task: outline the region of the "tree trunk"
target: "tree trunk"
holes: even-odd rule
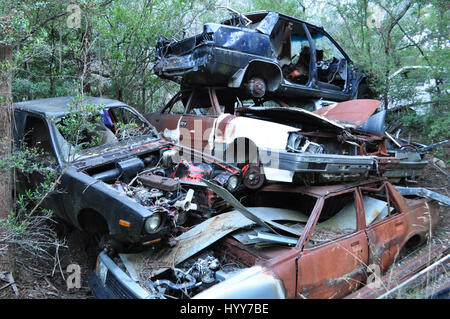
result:
[[[0,137],[5,146],[5,148],[1,150],[0,156],[3,157],[11,153],[11,133],[10,116],[12,108],[11,79],[10,65],[12,48],[8,46],[0,46]],[[12,208],[12,185],[11,170],[5,170],[0,172],[0,219],[6,218],[9,214]]]

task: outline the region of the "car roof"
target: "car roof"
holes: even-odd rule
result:
[[[27,101],[14,103],[14,108],[30,112],[43,114],[47,117],[51,117],[58,116],[66,114],[70,111],[70,107],[71,103],[75,98],[71,96],[64,96],[66,97],[47,98]],[[106,107],[119,106],[127,106],[126,104],[117,100],[105,98],[93,97],[84,97],[85,101],[87,101],[92,104],[102,104]]]
[[[383,182],[389,182],[384,178],[375,178],[377,177],[365,180],[347,183],[331,185],[311,186],[300,186],[294,187],[290,184],[270,184],[262,188],[261,191],[278,191],[292,193],[301,193],[309,195],[316,197],[322,197],[326,196],[330,194],[337,193],[357,187],[366,186],[370,186],[373,184]]]
[[[333,43],[340,49],[342,54],[344,55],[347,60],[351,61],[351,60],[347,54],[342,48],[328,32],[327,33],[323,27],[324,26],[318,26],[299,19],[279,12],[271,10],[259,10],[261,11],[256,11],[245,13],[244,15],[249,17],[261,15],[266,15],[270,13],[275,13],[279,15],[279,17],[296,23],[303,23],[308,26],[309,30],[315,30],[316,32],[320,32],[328,36]],[[227,21],[231,19],[228,19],[224,21]]]
[[[271,12],[278,14],[279,16],[289,20],[295,21],[298,23],[304,23],[307,25],[311,26],[311,27],[323,30],[323,27],[312,24],[303,20],[301,20],[295,17],[290,16],[286,14],[281,13],[276,11],[268,10],[257,10],[259,11],[254,11],[246,13],[243,14],[246,16],[252,16],[265,15]]]

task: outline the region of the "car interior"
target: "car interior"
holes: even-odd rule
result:
[[[344,90],[347,78],[347,60],[333,42],[319,29],[307,27],[315,47],[315,54],[314,59],[311,59],[312,48],[303,24],[295,24],[291,22],[280,20],[279,24],[274,29],[271,36],[272,44],[278,52],[278,59],[282,69],[284,78],[292,83],[303,85],[307,85],[311,79],[311,71],[310,64],[315,62],[317,67],[318,85],[322,88],[333,90]]]

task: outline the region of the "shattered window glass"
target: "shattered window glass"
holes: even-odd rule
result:
[[[385,219],[390,215],[397,213],[395,207],[390,199],[386,194],[386,189],[384,186],[377,190],[363,189],[362,193],[363,195],[363,201],[365,214],[366,226],[369,226],[377,223]]]
[[[331,41],[328,37],[323,34],[319,33],[314,38],[315,45],[316,47],[317,57],[317,61],[325,61],[330,60],[334,58],[339,59],[343,59],[344,57],[340,51],[338,49]]]
[[[317,223],[310,238],[309,246],[315,246],[356,231],[357,227],[357,213],[355,204],[354,191],[330,197],[326,199]]]
[[[89,154],[88,150],[107,145],[111,146],[125,142],[131,141],[137,138],[155,138],[158,136],[155,129],[142,120],[133,112],[129,109],[124,107],[111,107],[98,110],[96,114],[82,114],[74,112],[54,120],[56,128],[55,133],[57,143],[64,161],[68,162],[73,160],[80,156]]]

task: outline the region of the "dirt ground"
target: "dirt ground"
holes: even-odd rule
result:
[[[60,247],[58,254],[58,261],[52,267],[51,275],[43,276],[32,274],[10,261],[8,272],[12,272],[17,289],[18,294],[15,293],[11,286],[5,289],[0,290],[0,299],[88,299],[93,297],[88,286],[88,276],[91,274],[95,264],[96,256],[96,252],[86,247],[86,242],[83,235],[80,231],[74,230],[61,239],[65,241],[65,247]],[[66,281],[73,271],[67,272],[69,264],[79,265],[81,274],[81,287],[68,289]],[[0,273],[5,273],[4,264],[0,264]],[[0,280],[0,288],[5,283]]]
[[[24,272],[17,266],[7,260],[0,258],[0,276],[9,272],[13,275],[18,294],[16,295],[12,286],[3,287],[7,282],[0,280],[0,299],[84,299],[93,298],[88,285],[88,277],[91,273],[95,264],[96,252],[86,246],[86,242],[83,238],[83,234],[78,231],[71,231],[65,236],[66,248],[61,248],[58,253],[59,261],[53,266],[52,275],[43,277]],[[424,298],[432,292],[437,291],[450,283],[448,268],[431,275],[420,281],[400,291],[395,298]],[[440,212],[440,221],[430,243],[423,246],[396,262],[392,267],[398,267],[434,246],[440,243],[450,244],[450,207],[442,206]],[[432,161],[432,156],[427,156],[430,163],[424,170],[417,183],[410,186],[418,186],[425,187],[450,197],[449,179],[447,170],[439,169]],[[66,270],[69,264],[76,264],[80,266],[81,272],[81,288],[67,289],[66,280],[69,274]]]

